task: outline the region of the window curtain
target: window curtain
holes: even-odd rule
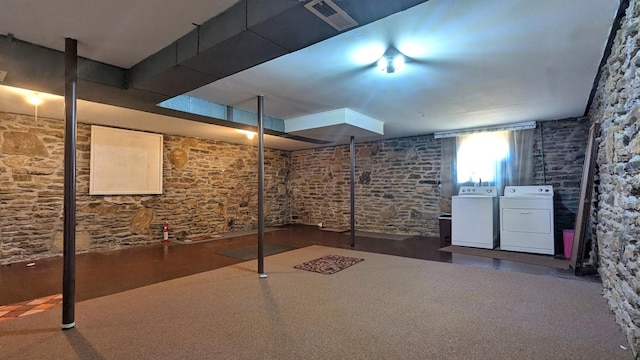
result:
[[[531,185],[533,181],[533,143],[535,135],[535,129],[525,129],[527,130],[505,131],[508,148],[508,154],[495,166],[495,174],[486,177],[482,181],[483,185],[489,185],[496,186],[501,196],[506,185]],[[451,213],[451,197],[457,194],[461,185],[479,185],[469,178],[468,182],[458,180],[458,153],[463,143],[469,143],[473,137],[481,134],[472,134],[463,136],[446,138],[441,138],[441,161],[440,184],[440,212],[445,213]],[[479,173],[475,181],[482,179]],[[477,149],[478,153],[484,149]]]
[[[440,198],[439,207],[441,213],[451,213],[451,200],[452,196],[457,194],[457,190],[456,181],[457,177],[456,168],[456,155],[457,149],[455,137],[441,138],[441,160],[440,183]]]
[[[535,133],[535,129],[528,129],[517,131],[509,131],[509,156],[503,165],[504,181],[504,185],[531,185],[533,181],[533,144]]]

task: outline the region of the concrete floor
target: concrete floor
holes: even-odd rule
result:
[[[161,243],[112,251],[77,254],[76,259],[76,301],[82,301],[193,274],[220,268],[245,261],[219,254],[220,251],[257,244],[257,234],[244,235],[191,244]],[[387,238],[364,236],[356,236],[355,250],[442,262],[456,263],[478,267],[592,281],[598,281],[597,277],[574,277],[572,271],[482,257],[438,251],[442,246],[439,238],[414,236],[401,240],[391,236]],[[34,266],[27,266],[27,262],[0,266],[0,305],[12,304],[55,294],[62,293],[62,257],[54,257],[36,261]],[[351,233],[323,231],[313,226],[292,225],[283,227],[276,231],[265,232],[264,244],[279,244],[300,248],[312,245],[320,245],[339,248],[351,249]],[[267,265],[264,272],[270,272]]]

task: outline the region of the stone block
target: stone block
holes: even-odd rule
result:
[[[396,206],[393,204],[387,208],[380,211],[379,216],[380,219],[387,220],[391,219],[397,216],[398,212]]]
[[[9,156],[3,159],[3,162],[6,166],[11,167],[23,167],[28,163],[29,159],[29,157],[24,155],[19,155],[17,156]]]
[[[168,159],[172,166],[177,169],[181,169],[185,167],[188,162],[188,155],[186,151],[184,149],[180,148],[176,148],[169,152]]]
[[[38,156],[44,157],[49,156],[49,153],[43,142],[38,138],[36,134],[25,132],[8,131],[3,134],[4,140],[0,149],[0,153],[4,154],[15,155]]]
[[[75,242],[76,252],[87,251],[90,247],[92,242],[89,233],[85,231],[79,231],[76,233]],[[62,231],[56,232],[53,240],[50,246],[50,251],[57,253],[62,253],[64,248],[64,235]]]
[[[154,211],[151,209],[144,208],[136,211],[134,215],[131,220],[131,232],[135,234],[145,234],[150,228],[150,223],[154,216]]]

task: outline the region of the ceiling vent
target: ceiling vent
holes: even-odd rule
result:
[[[304,5],[306,8],[338,31],[343,31],[359,24],[343,10],[336,5],[332,0],[314,0]]]

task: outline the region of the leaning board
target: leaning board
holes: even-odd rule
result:
[[[576,221],[570,265],[575,271],[576,275],[579,275],[583,266],[586,238],[591,212],[591,203],[593,191],[593,181],[595,170],[595,163],[597,151],[597,138],[600,132],[600,123],[594,123],[591,127],[588,140],[582,175],[579,204],[576,217]]]

